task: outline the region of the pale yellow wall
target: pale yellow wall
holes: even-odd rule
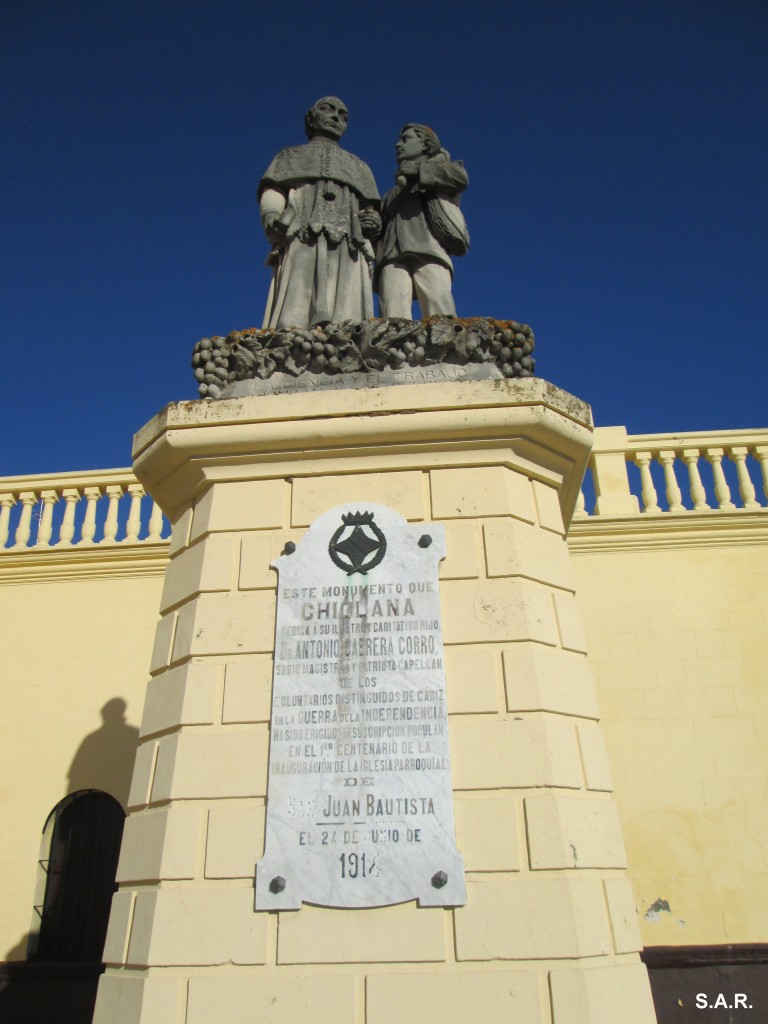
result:
[[[629,863],[646,945],[763,941],[766,932],[768,832],[765,825],[768,634],[766,605],[768,544],[739,545],[739,514],[719,542],[711,532],[705,546],[687,546],[684,530],[658,551],[646,521],[644,546],[633,550],[631,537],[619,551],[596,521],[577,524],[570,541],[582,616],[585,621]],[[159,567],[153,575],[134,575],[128,566],[142,561],[135,548],[121,576],[24,583],[0,580],[0,705],[0,960],[22,956],[31,918],[41,828],[50,809],[74,786],[92,785],[124,798],[132,760],[125,746],[110,744],[97,773],[70,779],[71,764],[85,736],[105,734],[99,709],[116,696],[127,701],[127,728],[139,726],[162,587]],[[458,524],[449,530],[449,554],[466,562],[469,550]],[[483,712],[489,675],[480,671],[472,699],[481,704],[459,710]],[[659,898],[671,905],[653,921],[641,917]],[[238,695],[231,690],[229,715],[242,719]],[[50,556],[43,552],[22,556],[37,566]],[[3,570],[19,561],[13,554],[0,556]],[[456,806],[460,824],[468,808]]]
[[[646,537],[642,550],[581,551],[572,538],[573,560],[605,734],[645,945],[705,944],[763,942],[768,931],[768,824],[766,820],[768,697],[768,544],[737,545],[738,520],[731,533],[695,548],[682,530],[676,545],[654,550]],[[669,902],[670,911],[648,912],[658,899]]]
[[[137,576],[128,573],[114,578],[83,578],[32,583],[0,582],[0,707],[0,960],[23,959],[32,919],[38,856],[43,825],[53,806],[69,792],[90,787],[106,790],[125,804],[128,794],[162,586],[160,574]],[[99,709],[117,697],[127,704],[124,722],[119,709],[104,721]],[[2,569],[11,565],[15,555],[2,555]]]

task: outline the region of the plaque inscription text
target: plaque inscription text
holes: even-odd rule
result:
[[[256,869],[256,910],[295,909],[304,902],[335,907],[373,907],[418,899],[422,906],[453,906],[465,903],[463,863],[455,848],[438,570],[444,551],[444,528],[434,524],[410,524],[385,506],[359,502],[331,510],[317,519],[295,550],[272,563],[279,572],[265,852]]]

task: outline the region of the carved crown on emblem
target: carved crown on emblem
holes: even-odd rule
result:
[[[357,511],[341,515],[342,524],[334,533],[329,543],[329,555],[335,565],[350,575],[357,573],[364,575],[382,561],[386,552],[387,544],[385,536],[374,521],[374,512]]]

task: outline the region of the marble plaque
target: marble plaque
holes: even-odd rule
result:
[[[317,518],[299,544],[272,563],[279,573],[265,851],[256,868],[255,910],[298,909],[304,902],[331,907],[376,907],[417,899],[424,906],[457,906],[466,902],[463,861],[456,851],[438,574],[438,566],[445,553],[444,528],[435,524],[413,524],[384,506],[363,501],[337,507]]]

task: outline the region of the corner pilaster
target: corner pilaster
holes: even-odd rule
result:
[[[135,472],[175,525],[122,853],[95,1022],[208,1024],[273,1018],[284,1023],[380,1024],[441,1017],[455,1024],[520,1020],[528,1024],[651,1024],[655,1020],[629,883],[624,879],[625,857],[565,537],[590,451],[592,429],[589,407],[544,381],[530,378],[172,404],[137,435]],[[299,912],[253,913],[253,867],[263,850],[276,577],[268,565],[323,512],[345,502],[384,504],[409,520],[445,524],[447,551],[440,573],[458,848],[465,859],[468,900],[461,909],[419,908],[413,903],[367,911],[304,906]]]

